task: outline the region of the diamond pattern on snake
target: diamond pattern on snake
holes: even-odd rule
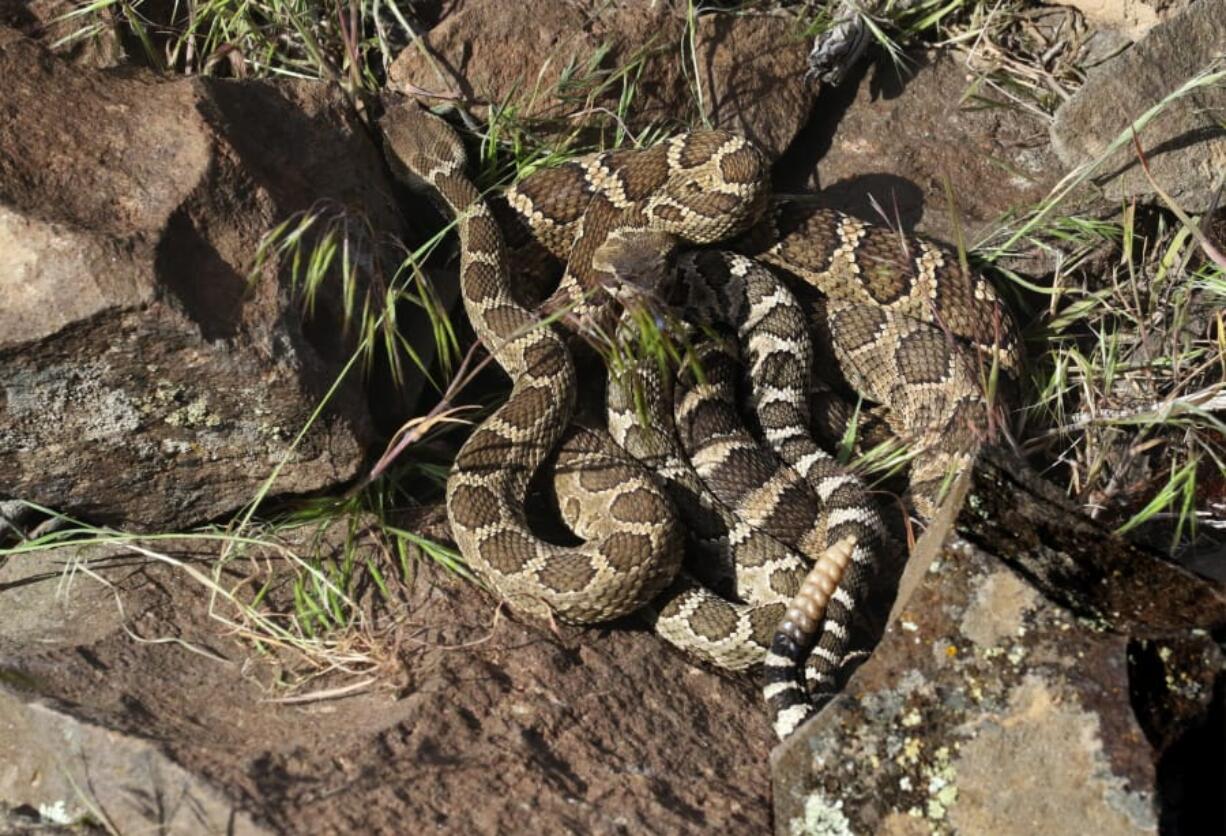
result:
[[[713,664],[737,670],[765,664],[765,696],[779,737],[786,737],[815,710],[814,694],[829,693],[849,648],[850,622],[884,556],[898,549],[862,481],[813,440],[808,399],[813,362],[812,329],[852,389],[883,408],[885,423],[913,448],[909,500],[919,517],[931,517],[950,475],[969,465],[993,418],[984,375],[1017,373],[1018,333],[994,289],[945,246],[901,235],[833,211],[770,195],[768,159],[743,137],[717,130],[686,132],[647,149],[606,151],[540,171],[509,188],[490,208],[466,176],[463,144],[448,123],[408,103],[390,110],[383,123],[389,159],[403,180],[426,188],[457,218],[462,302],[479,339],[512,379],[511,393],[462,444],[447,483],[447,510],[455,541],[468,564],[509,605],[527,614],[582,625],[642,611],[665,640]],[[688,367],[673,375],[646,361],[608,379],[605,427],[579,426],[574,422],[579,384],[571,345],[561,326],[541,323],[542,311],[565,311],[573,328],[608,335],[627,327],[625,308],[644,297],[669,304],[688,323],[700,374]],[[532,530],[526,512],[530,482],[549,460],[560,515],[582,542],[559,546]],[[529,247],[557,264],[562,277],[547,300],[536,299],[540,286],[512,266],[503,229],[517,248]],[[808,309],[797,295],[817,300]]]

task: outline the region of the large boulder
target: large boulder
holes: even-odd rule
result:
[[[780,186],[791,191],[819,190],[828,204],[866,219],[956,243],[960,234],[968,247],[997,225],[1001,217],[1042,200],[1063,171],[1043,138],[1045,123],[1041,117],[1015,109],[968,106],[965,98],[972,80],[960,60],[943,51],[911,54],[903,75],[885,58],[866,69],[863,78],[840,89],[823,92],[818,113],[830,113],[832,118],[818,118],[780,165]]]
[[[1125,649],[1128,639],[1087,629],[1007,568],[984,555],[945,553],[935,562],[878,647],[841,695],[784,747],[775,762],[778,833],[805,833],[804,822],[826,815],[848,822],[848,832],[908,833],[942,825],[960,833],[1156,833],[1155,772],[1148,745],[1129,704]]]
[[[1199,754],[1218,762],[1194,763],[1186,744],[1221,697],[1222,654],[1204,631],[1226,625],[1226,587],[1194,575],[1102,529],[1008,455],[990,451],[973,475],[963,478],[908,562],[885,636],[844,690],[772,754],[776,832],[783,834],[872,832],[903,835],[939,829],[963,833],[1157,833],[1160,822],[1193,822],[1214,805],[1191,796],[1197,773],[1221,774],[1222,750],[1209,744]],[[1216,831],[1202,823],[1187,832]],[[965,539],[948,538],[953,528]]]
[[[58,705],[54,700],[24,700],[0,690],[0,798],[25,798],[22,808],[39,811],[45,823],[70,824],[82,819],[108,823],[114,832],[127,833],[148,830],[166,834],[229,833],[238,836],[261,836],[275,831],[257,826],[249,815],[237,808],[205,780],[184,770],[149,741],[117,732],[74,715],[71,706]],[[0,823],[6,833],[23,831],[2,817]]]
[[[308,318],[282,264],[268,262],[255,283],[249,283],[262,237],[280,222],[307,210],[367,219],[374,230],[396,233],[400,224],[378,148],[339,95],[316,83],[284,86],[205,79],[170,80],[135,70],[93,71],[66,65],[11,29],[0,34],[0,203],[0,498],[18,497],[104,522],[151,528],[179,527],[220,516],[249,500],[272,470],[284,461],[274,492],[312,492],[355,476],[373,433],[360,379],[350,374],[314,423],[310,418],[349,357],[354,344],[343,334],[339,284],[325,283]]]

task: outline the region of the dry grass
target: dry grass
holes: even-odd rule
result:
[[[1051,476],[1062,481],[1092,516],[1177,552],[1195,546],[1210,547],[1225,532],[1226,414],[1226,266],[1207,257],[1189,226],[1161,210],[1142,211],[1129,205],[1118,220],[1055,219],[1034,238],[1062,254],[1050,287],[1049,304],[1038,340],[1043,349],[1035,361],[1030,421],[1038,426],[1027,446],[1051,461]]]

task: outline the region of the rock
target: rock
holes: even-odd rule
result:
[[[478,116],[487,116],[490,103],[511,104],[514,116],[541,120],[544,133],[567,137],[594,107],[615,111],[624,89],[620,77],[608,78],[614,69],[630,67],[626,80],[634,86],[626,121],[634,132],[655,124],[688,124],[699,112],[690,76],[696,69],[704,112],[713,126],[744,132],[775,157],[782,153],[807,119],[813,100],[803,81],[808,44],[793,19],[765,16],[710,14],[697,17],[694,34],[695,58],[689,57],[684,5],[546,1],[526,16],[521,8],[492,0],[466,0],[452,7],[442,21],[422,38],[422,45],[404,50],[389,69],[390,87],[409,93],[457,94]]]
[[[0,802],[38,806],[63,797],[58,783],[30,784],[34,769],[48,769],[45,755],[68,729],[88,761],[117,746],[126,762],[139,764],[139,747],[164,753],[164,760],[148,755],[172,786],[211,787],[216,805],[278,833],[401,832],[406,828],[466,833],[766,832],[770,821],[768,754],[773,738],[756,688],[747,678],[701,669],[632,622],[554,636],[544,627],[516,623],[474,585],[428,563],[416,565],[404,591],[404,618],[395,634],[381,631],[373,648],[357,630],[342,648],[346,653],[368,648],[380,663],[380,684],[343,698],[279,702],[286,692],[271,685],[276,678],[293,679],[293,659],[268,644],[266,653],[236,642],[222,619],[236,615],[220,599],[211,618],[207,591],[187,576],[163,566],[133,566],[130,553],[111,546],[66,550],[62,559],[83,559],[120,589],[128,626],[141,642],[121,630],[63,644],[0,640],[0,679],[10,690],[0,700]],[[3,751],[15,727],[41,728],[47,742],[34,748]],[[200,557],[200,543],[162,540],[142,544],[179,559]],[[358,678],[331,675],[306,681],[296,695],[354,684]],[[359,533],[356,561],[385,559],[373,539]],[[226,584],[264,565],[257,552],[250,563],[228,563]],[[12,590],[0,587],[0,611],[6,611]],[[264,601],[288,593],[283,578]],[[379,563],[389,581],[396,568]]]
[[[1057,488],[1034,474],[1025,463],[1002,451],[990,449],[982,454],[970,485],[970,498],[957,518],[957,531],[971,544],[1005,560],[1038,587],[1048,597],[1097,627],[1140,638],[1167,638],[1226,628],[1226,584],[1199,576],[1151,550],[1118,535],[1097,521],[1091,520]]]
[[[70,0],[0,0],[0,27],[10,27],[39,42],[62,58],[78,66],[95,68],[114,67],[121,63],[124,55],[121,32],[112,22],[109,10],[103,9],[94,14],[66,19],[63,17],[79,7]],[[91,25],[97,25],[97,31],[86,37],[72,37]]]
[[[1078,92],[1058,110],[1050,130],[1053,147],[1066,166],[1075,167],[1100,159],[1112,142],[1148,110],[1203,70],[1226,48],[1226,0],[1199,0],[1182,13],[1155,26],[1142,40],[1117,57],[1094,69]],[[1137,134],[1154,179],[1185,211],[1197,213],[1208,210],[1220,172],[1226,169],[1226,133],[1220,115],[1226,108],[1226,85],[1219,84],[1197,90],[1173,103]],[[1156,194],[1142,168],[1131,141],[1099,165],[1093,176],[1109,200],[1117,202],[1139,198],[1152,199]]]
[[[43,818],[64,824],[87,818],[104,820],[114,832],[136,832],[148,830],[170,834],[221,832],[254,836],[273,832],[257,825],[198,776],[193,776],[168,759],[152,743],[80,720],[63,707],[39,700],[25,701],[0,688],[0,798],[22,798],[25,805],[40,810]]]
[[[779,165],[778,184],[783,191],[820,190],[827,204],[877,223],[884,222],[956,244],[955,214],[968,247],[977,241],[976,234],[1010,210],[1026,207],[1043,198],[1062,173],[1043,136],[1044,122],[1037,117],[1011,108],[968,108],[962,100],[972,79],[957,61],[942,52],[909,56],[916,66],[913,75],[900,81],[889,61],[882,61],[857,84],[823,92],[816,106],[817,120]],[[948,206],[951,192],[956,206]]]
[[[547,2],[533,14],[523,14],[523,10],[490,0],[464,0],[451,6],[436,25],[397,57],[388,70],[388,88],[407,92],[437,93],[441,100],[456,94],[480,116],[487,116],[490,104],[504,104],[514,94],[517,115],[546,119],[565,115],[569,106],[556,87],[559,79],[575,61],[581,73],[599,45],[599,39],[584,31],[585,17],[582,5],[563,2]],[[661,26],[671,25],[672,17],[662,13],[658,21]]]
[[[1138,40],[1154,26],[1173,13],[1187,7],[1192,0],[1043,0],[1047,4],[1073,7],[1079,11],[1091,25],[1116,31],[1133,41]]]
[[[396,232],[400,223],[379,153],[340,97],[321,84],[274,85],[203,79],[164,80],[140,71],[90,71],[70,67],[9,30],[0,37],[0,73],[9,80],[0,93],[0,232],[0,446],[1,498],[23,498],[102,522],[165,530],[215,518],[248,502],[274,467],[289,456],[274,491],[299,494],[333,485],[356,475],[372,433],[361,382],[352,374],[296,448],[290,446],[349,357],[353,342],[342,335],[339,281],[323,285],[310,320],[273,264],[253,287],[247,284],[263,234],[296,213],[320,207],[367,217],[375,230]]]
[[[1041,200],[1062,172],[1043,135],[1044,121],[1009,109],[967,108],[960,103],[971,80],[955,61],[938,53],[919,57],[915,75],[900,85],[887,67],[863,81],[849,102],[843,90],[818,93],[804,82],[809,44],[787,17],[713,14],[697,17],[694,39],[697,72],[706,116],[712,125],[744,133],[778,159],[776,182],[783,190],[803,191],[821,187],[830,204],[878,222],[882,219],[873,201],[905,227],[948,240],[956,238],[945,187],[948,180],[966,236],[1008,211]],[[406,49],[390,69],[391,86],[406,92],[454,93],[480,116],[488,115],[487,103],[515,101],[514,115],[545,120],[544,130],[563,137],[575,130],[577,120],[565,118],[590,106],[573,98],[579,83],[569,82],[570,97],[556,93],[564,67],[581,66],[607,44],[601,68],[624,66],[635,57],[634,48],[648,42],[628,118],[634,129],[661,120],[680,123],[694,119],[696,99],[680,45],[686,37],[683,7],[666,4],[577,4],[551,0],[539,15],[527,16],[497,0],[468,0],[458,4],[422,40],[423,47]],[[622,88],[615,84],[593,103],[614,110]],[[840,114],[806,128],[813,112]]]
[[[946,553],[933,564],[869,660],[854,675],[843,693],[778,749],[772,758],[777,833],[805,833],[802,823],[820,815],[846,823],[843,832],[914,833],[941,826],[962,833],[1155,833],[1154,768],[1142,729],[1131,714],[1124,637],[1099,634],[1084,627],[992,557]]]
[[[1195,628],[1221,626],[1226,605],[1224,590],[1123,542],[1083,516],[1050,486],[1042,487],[1005,453],[988,449],[973,474],[962,479],[908,562],[885,636],[842,693],[772,754],[777,833],[830,832],[918,833],[937,828],[966,833],[1155,833],[1160,822],[1206,808],[1178,797],[1197,769],[1176,751],[1205,723],[1223,667],[1221,652]],[[1134,647],[1128,632],[1178,634],[1150,651]],[[954,525],[968,540],[946,543]]]
[[[740,133],[751,139],[773,157],[778,157],[787,149],[809,118],[814,106],[815,92],[804,80],[810,42],[800,34],[794,21],[780,17],[708,15],[697,19],[696,42],[706,111],[713,125]]]

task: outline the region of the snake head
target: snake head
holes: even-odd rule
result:
[[[460,137],[446,121],[432,114],[410,99],[391,103],[380,122],[384,140],[385,156],[398,179],[412,187],[419,187],[423,180],[430,181],[440,174],[455,174],[463,171],[466,163],[466,153]]]
[[[612,231],[595,253],[592,260],[593,267],[603,275],[612,277],[612,282],[605,289],[614,296],[623,300],[645,293],[652,296],[663,295],[674,274],[676,249],[674,236],[659,231],[636,228],[625,228]]]
[[[746,138],[724,131],[695,131],[672,139],[666,142],[670,174],[664,186],[646,208],[653,225],[693,244],[709,244],[741,233],[759,218],[765,208],[769,193],[769,164],[764,154]]]

